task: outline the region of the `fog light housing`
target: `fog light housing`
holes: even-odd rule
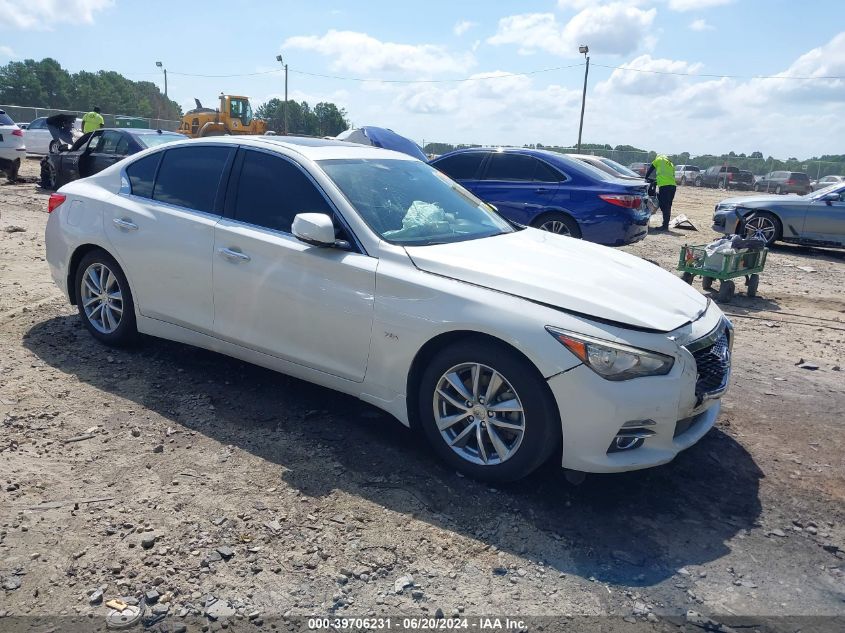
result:
[[[645,420],[634,420],[624,423],[612,441],[606,452],[609,454],[634,450],[644,445],[645,440],[656,433],[650,427],[656,424],[654,420],[647,419]]]

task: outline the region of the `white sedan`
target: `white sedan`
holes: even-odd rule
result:
[[[108,345],[124,345],[142,333],[207,348],[357,396],[423,432],[435,450],[453,468],[490,482],[513,480],[527,475],[556,453],[568,469],[596,472],[624,471],[664,464],[700,439],[713,426],[729,379],[732,329],[718,307],[670,273],[624,252],[509,223],[483,202],[427,164],[396,152],[322,139],[242,136],[186,141],[144,151],[89,178],[70,183],[50,197],[46,241],[49,269],[95,339]]]

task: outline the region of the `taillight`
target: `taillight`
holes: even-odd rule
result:
[[[23,137],[23,131],[20,129],[15,129],[12,131],[12,135],[15,136],[19,137]]]
[[[729,172],[727,174],[727,180],[732,181],[734,178],[734,174]]]
[[[789,179],[784,183],[788,185],[792,185],[796,184],[796,181],[792,179]]]
[[[52,193],[48,200],[48,213],[51,213],[62,204],[66,201],[66,195],[58,193]]]
[[[640,195],[617,194],[599,194],[599,197],[603,200],[611,204],[625,208],[634,209],[640,208],[642,204],[642,199]]]

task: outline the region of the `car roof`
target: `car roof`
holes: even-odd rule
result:
[[[297,153],[311,160],[344,159],[384,159],[416,161],[417,159],[402,153],[390,150],[332,139],[325,139],[314,137],[279,136],[267,135],[235,135],[233,136],[219,136],[190,139],[168,143],[165,147],[169,149],[180,146],[200,143],[229,144],[249,146],[263,148],[275,147]]]

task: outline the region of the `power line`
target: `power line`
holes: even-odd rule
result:
[[[613,66],[594,63],[593,65],[608,69],[645,73],[665,75],[684,76],[707,78],[751,79],[783,79],[806,80],[838,80],[845,79],[845,76],[796,76],[778,75],[774,76],[752,75],[734,75],[665,71],[649,69],[642,69],[625,66]]]
[[[584,66],[584,62],[568,65],[551,67],[522,72],[510,72],[492,75],[445,79],[387,79],[368,77],[355,77],[318,73],[290,68],[288,72],[306,76],[363,83],[408,84],[430,84],[471,82],[534,75],[575,68]],[[593,66],[607,69],[650,74],[706,78],[781,80],[843,80],[845,76],[830,75],[822,76],[758,75],[736,75],[712,73],[700,73],[644,69],[627,66],[616,66],[600,64],[593,62]],[[261,76],[282,73],[281,69],[247,73],[215,74],[190,73],[169,71],[171,75],[200,78],[229,78]],[[131,76],[152,76],[158,73],[126,73]]]

